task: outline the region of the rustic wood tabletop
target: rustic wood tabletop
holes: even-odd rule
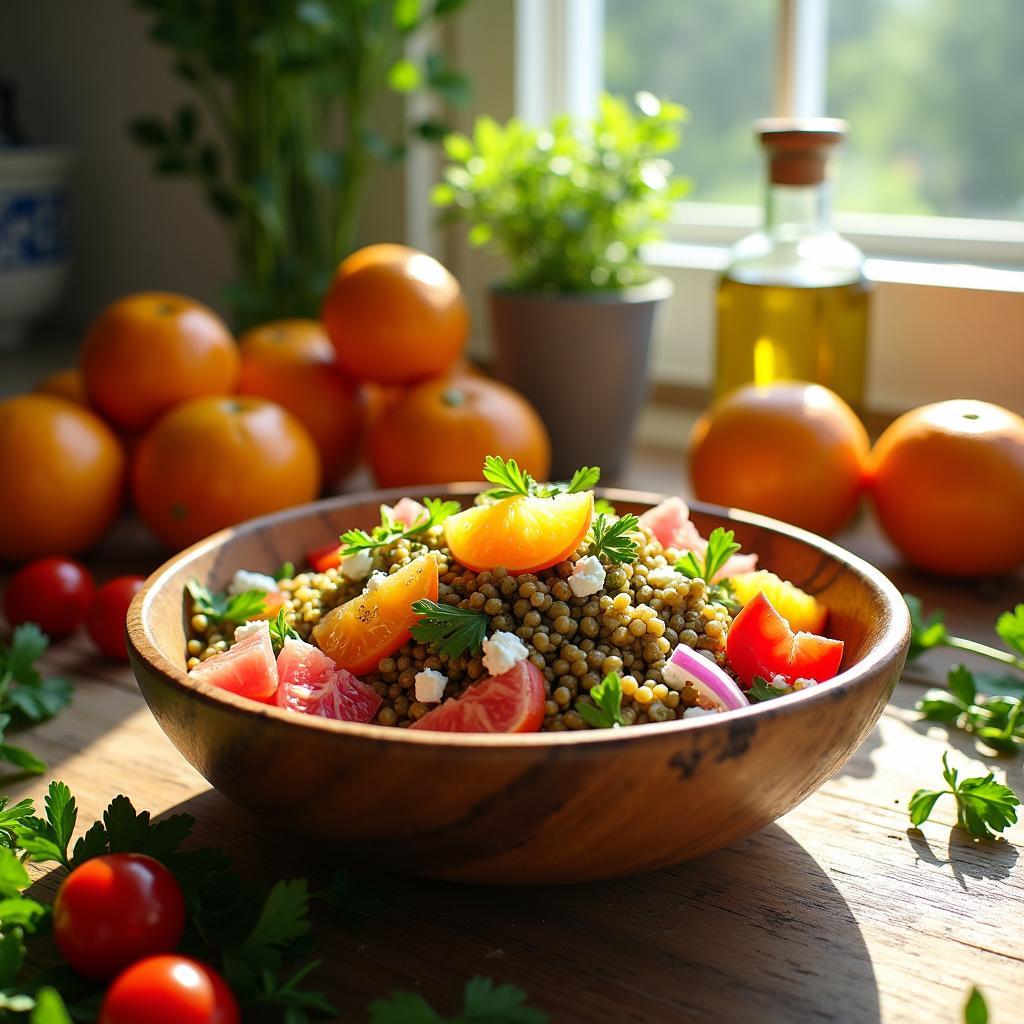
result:
[[[455,1012],[465,980],[478,974],[517,984],[556,1022],[800,1022],[955,1024],[972,985],[983,989],[993,1024],[1022,1022],[1021,982],[1024,977],[1024,874],[1017,860],[1024,824],[1008,829],[1006,841],[976,843],[954,828],[953,803],[942,802],[921,831],[908,827],[907,799],[920,786],[939,787],[942,752],[970,775],[991,769],[1020,792],[1024,787],[1021,759],[992,758],[961,734],[922,721],[912,708],[926,685],[942,679],[955,654],[932,651],[907,672],[882,720],[852,761],[816,794],[776,823],[729,848],[672,869],[606,883],[557,888],[515,889],[472,887],[392,876],[381,879],[392,909],[352,931],[317,920],[318,982],[351,1021],[365,1020],[367,1002],[396,988],[421,992],[440,1012]],[[80,821],[91,822],[117,792],[156,814],[186,811],[197,817],[196,840],[225,848],[242,872],[267,880],[301,875],[323,883],[345,852],[309,848],[291,836],[270,832],[211,789],[170,744],[148,712],[128,668],[103,660],[78,636],[53,647],[45,667],[75,680],[73,708],[32,732],[30,747],[50,764],[50,776],[4,784],[4,792],[41,799],[48,777],[63,778],[80,800]],[[943,607],[955,632],[991,643],[996,614],[1024,598],[1024,579],[956,584],[918,576],[902,566],[869,520],[865,517],[838,539],[934,607]],[[88,561],[98,577],[153,569],[163,554],[128,520]],[[681,457],[647,448],[638,451],[623,485],[675,493],[684,490]],[[39,886],[53,888],[57,877],[42,871]]]

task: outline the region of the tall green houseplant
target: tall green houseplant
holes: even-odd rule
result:
[[[431,88],[447,102],[463,103],[468,95],[468,81],[434,53],[418,65],[404,56],[407,39],[459,10],[468,0],[134,0],[137,6],[152,15],[151,38],[172,52],[175,73],[192,88],[199,103],[183,103],[171,118],[143,117],[131,123],[132,135],[151,152],[156,173],[196,177],[212,207],[225,219],[233,238],[239,277],[226,292],[240,327],[282,316],[315,314],[335,264],[352,250],[368,182],[377,161],[401,159],[407,141],[380,135],[373,118],[375,103],[389,90],[405,93]],[[429,119],[411,129],[428,140],[444,137],[444,125]]]

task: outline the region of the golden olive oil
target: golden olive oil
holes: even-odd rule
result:
[[[715,395],[750,382],[765,384],[784,378],[818,382],[834,390],[856,409],[862,406],[865,371],[870,285],[862,279],[837,286],[809,287],[743,283],[724,274],[717,292],[717,350]]]

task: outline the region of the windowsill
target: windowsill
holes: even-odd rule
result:
[[[870,280],[881,283],[964,289],[968,290],[1024,293],[1024,271],[970,264],[875,257],[868,257],[865,262],[865,273]],[[682,270],[688,269],[720,272],[727,266],[729,246],[670,241],[651,244],[645,248],[645,258],[652,266]]]

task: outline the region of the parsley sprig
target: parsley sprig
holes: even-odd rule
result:
[[[698,559],[694,551],[688,552],[676,562],[675,569],[691,579],[700,578],[710,585],[718,573],[733,555],[740,550],[741,545],[735,541],[734,531],[716,527],[709,536],[702,563]]]
[[[386,506],[381,506],[381,523],[369,533],[361,529],[351,530],[341,535],[341,553],[343,557],[363,551],[374,551],[399,539],[415,537],[442,523],[461,509],[460,502],[453,500],[445,500],[426,497],[422,501],[427,512],[411,526],[396,520]]]
[[[748,689],[744,691],[747,698],[753,702],[762,702],[784,696],[795,692],[792,686],[775,687],[763,677],[756,674],[753,678],[753,685]]]
[[[248,590],[238,594],[214,593],[193,577],[186,584],[187,590],[193,601],[194,613],[204,614],[212,625],[240,625],[264,613],[266,606],[267,591],[259,590]]]
[[[484,480],[496,485],[483,493],[483,497],[493,500],[519,496],[530,496],[547,498],[562,494],[579,493],[593,489],[600,482],[600,468],[584,466],[576,470],[568,482],[556,482],[540,484],[513,459],[505,460],[499,456],[487,455],[485,461],[483,471]]]
[[[485,613],[471,609],[444,604],[422,598],[412,604],[412,609],[421,617],[411,628],[411,634],[420,643],[437,645],[437,650],[455,659],[465,652],[475,653],[481,648],[491,619]]]
[[[980,694],[979,677],[983,683],[992,677],[982,675],[977,677],[962,665],[956,665],[947,674],[947,689],[929,689],[915,706],[925,719],[950,725],[972,734],[985,745],[1000,753],[1012,754],[1024,749],[1024,700],[1017,696],[997,693],[986,697]]]
[[[1018,820],[1015,808],[1021,803],[1012,789],[995,781],[992,772],[983,777],[959,779],[958,771],[948,765],[948,752],[942,756],[943,776],[949,788],[944,790],[919,789],[912,796],[909,805],[910,820],[914,826],[919,826],[929,818],[938,799],[945,795],[953,795],[957,803],[957,825],[974,837],[991,838]]]
[[[0,760],[12,765],[20,772],[38,774],[46,770],[46,764],[25,748],[7,743],[5,738],[9,727],[17,728],[40,723],[53,717],[70,702],[73,690],[71,683],[60,677],[43,677],[36,663],[49,647],[49,640],[35,623],[23,623],[15,628],[9,643],[0,642]]]
[[[591,528],[590,554],[598,557],[602,555],[610,562],[617,564],[630,563],[636,558],[638,547],[636,543],[629,535],[638,529],[639,521],[637,516],[628,513],[613,521],[603,512],[596,515]]]
[[[272,645],[275,655],[279,654],[284,645],[284,641],[289,638],[296,639],[301,639],[300,634],[287,622],[285,610],[281,608],[274,619],[270,621],[269,626]]]
[[[526,1005],[527,992],[511,984],[495,984],[489,977],[475,976],[465,985],[462,1011],[454,1017],[440,1017],[420,994],[409,992],[394,992],[387,998],[374,1001],[369,1006],[370,1024],[547,1024],[548,1016],[544,1011]]]
[[[581,700],[576,702],[575,709],[586,723],[596,728],[614,728],[623,726],[625,722],[621,711],[622,695],[621,677],[614,671],[607,674],[601,682],[590,689],[589,695],[595,703],[591,704]]]
[[[1006,611],[1000,615],[995,625],[995,632],[1013,653],[950,634],[943,620],[943,614],[940,610],[925,618],[920,599],[910,594],[903,594],[910,612],[912,629],[908,660],[912,660],[928,650],[944,646],[984,656],[1024,672],[1024,604],[1017,604],[1014,609]]]

